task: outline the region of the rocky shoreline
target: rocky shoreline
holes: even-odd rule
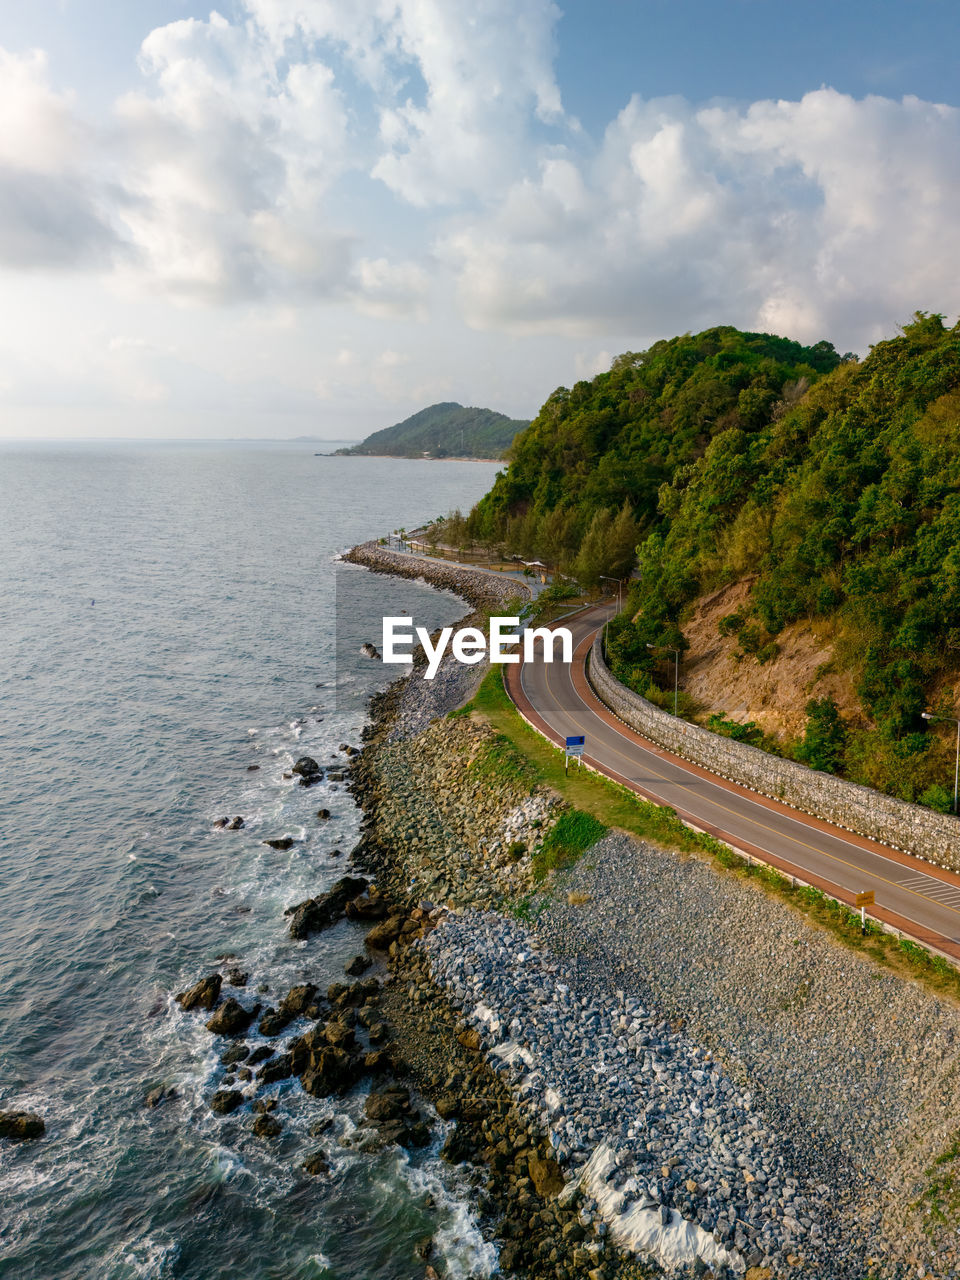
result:
[[[350,786],[365,815],[351,871],[325,894],[290,907],[291,933],[302,938],[345,917],[367,925],[366,950],[325,994],[304,983],[266,1011],[220,989],[246,975],[209,975],[178,999],[209,1015],[210,1032],[224,1037],[224,1076],[209,1105],[224,1115],[250,1102],[255,1134],[270,1140],[282,1127],[266,1087],[294,1077],[315,1097],[343,1094],[372,1079],[355,1145],[370,1151],[387,1141],[416,1149],[444,1130],[443,1158],[471,1170],[484,1231],[499,1244],[500,1274],[532,1280],[622,1280],[655,1275],[771,1280],[957,1277],[960,1263],[949,1222],[940,1227],[923,1208],[925,1170],[949,1144],[951,1099],[960,1070],[960,1015],[954,1007],[852,955],[782,905],[704,863],[611,832],[572,868],[536,885],[534,856],[565,807],[562,799],[531,780],[509,745],[477,717],[450,714],[468,699],[484,672],[447,661],[434,682],[403,678],[373,699],[362,751],[351,758]],[[349,555],[374,569],[434,581],[479,608],[502,607],[508,584],[453,565],[411,564],[373,543]],[[304,1161],[304,1173],[322,1177],[328,1161],[322,1144]]]

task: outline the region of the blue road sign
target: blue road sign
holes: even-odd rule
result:
[[[565,744],[567,748],[579,746],[581,747],[585,745],[585,735],[580,735],[578,736],[567,736],[565,740]]]

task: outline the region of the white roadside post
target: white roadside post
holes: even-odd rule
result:
[[[866,930],[866,919],[865,914],[866,906],[873,906],[875,903],[875,891],[871,890],[857,893],[855,901],[860,910],[861,918],[861,934],[865,936]]]

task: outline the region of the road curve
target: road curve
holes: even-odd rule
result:
[[[869,914],[960,961],[960,875],[933,867],[924,861],[849,832],[732,783],[659,748],[623,723],[599,700],[585,679],[586,656],[599,626],[611,614],[610,606],[601,605],[561,621],[574,635],[574,663],[536,661],[504,667],[508,692],[522,714],[546,737],[561,746],[566,735],[586,735],[586,764],[644,797],[672,807],[682,818],[749,854],[821,888],[849,905],[862,890],[875,890],[876,905]]]

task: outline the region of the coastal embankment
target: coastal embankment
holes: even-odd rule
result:
[[[449,590],[479,610],[490,610],[503,607],[518,599],[525,600],[530,596],[529,588],[519,580],[499,573],[461,566],[450,562],[436,561],[394,551],[375,541],[367,541],[343,553],[341,559],[346,562],[365,566],[373,571],[416,580],[421,579],[440,589]]]
[[[394,900],[444,906],[426,937],[392,943],[393,980],[383,994],[420,1087],[454,1114],[470,1109],[483,1074],[509,1102],[520,1151],[497,1129],[497,1143],[465,1139],[465,1148],[488,1169],[487,1194],[497,1198],[506,1274],[617,1276],[654,1265],[668,1274],[745,1274],[749,1277],[955,1275],[960,1262],[950,1221],[956,1089],[960,1067],[960,1014],[953,1004],[857,955],[794,910],[698,855],[654,846],[615,830],[589,848],[574,866],[548,871],[544,853],[571,810],[509,743],[464,702],[463,668],[445,675],[447,708],[434,701],[429,725],[415,713],[425,681],[402,681],[380,700],[364,751],[353,767],[354,786],[367,814],[357,861]],[[448,1022],[474,1065],[450,1070],[424,1042]],[[441,583],[465,596],[486,590],[486,576],[440,564]],[[434,567],[420,562],[416,573],[429,581]]]

